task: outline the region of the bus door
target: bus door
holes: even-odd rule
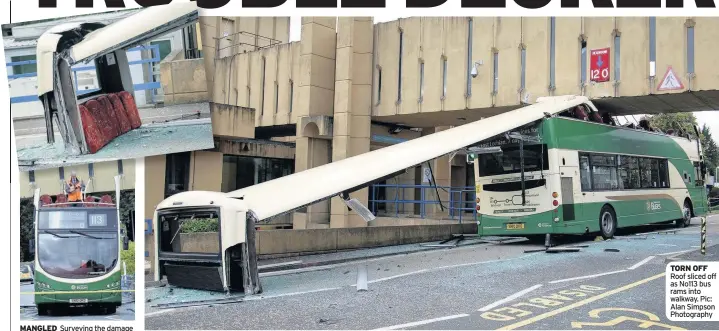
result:
[[[581,190],[579,178],[579,168],[575,166],[560,166],[560,190],[559,192],[562,203],[560,213],[554,217],[559,217],[563,221],[573,221],[581,219],[582,212],[583,194]]]

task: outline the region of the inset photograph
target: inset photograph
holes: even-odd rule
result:
[[[21,321],[47,320],[57,321],[62,320],[135,320],[135,314],[135,241],[134,237],[135,173],[134,159],[105,162],[24,172],[20,173],[21,198],[20,203],[21,241],[20,257]]]
[[[21,171],[132,158],[210,148],[213,142],[204,63],[198,26],[198,6],[193,2],[139,9],[125,10],[6,25],[2,26],[18,158]]]

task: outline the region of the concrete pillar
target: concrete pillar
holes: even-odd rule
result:
[[[321,125],[315,118],[327,117],[332,116],[333,110],[336,43],[336,17],[302,17],[302,34],[300,44],[300,73],[297,80],[297,102],[292,110],[297,112],[298,119],[297,124],[296,154],[295,159],[295,173],[329,163],[330,159],[331,141],[317,125]],[[298,212],[293,215],[293,228],[298,229],[329,227],[329,202],[324,201],[307,207],[306,212]]]
[[[332,158],[333,162],[368,152],[370,152],[372,67],[373,59],[373,19],[369,17],[340,17],[337,33],[336,64],[333,131],[332,150]],[[331,228],[358,227],[367,226],[367,222],[354,212],[350,212],[339,197],[332,198],[330,224]],[[367,206],[368,198],[368,188],[350,194],[352,198],[356,198]]]
[[[155,208],[164,199],[165,187],[166,158],[165,155],[145,157],[145,209],[144,213],[145,219],[141,221],[149,220],[153,220]],[[149,253],[147,259],[150,263],[149,275],[152,275],[154,271],[154,261],[152,257],[155,251],[154,228],[151,234],[145,235],[145,251]]]
[[[429,204],[425,206],[425,211],[428,217],[437,218],[449,215],[448,209],[449,205],[449,193],[439,188],[425,188],[424,191],[424,199],[427,201],[441,201],[441,206],[439,203]],[[448,155],[444,155],[430,162],[433,179],[429,178],[433,182],[429,183],[423,181],[422,185],[435,185],[439,187],[451,187],[451,168]],[[422,136],[449,129],[449,126],[444,126],[422,131]],[[425,162],[422,166],[423,170],[428,167]]]
[[[207,89],[210,100],[213,98],[215,67],[215,59],[217,50],[216,45],[216,38],[218,37],[221,18],[222,17],[206,16],[199,17],[201,41],[202,43],[203,57],[205,64],[205,70],[207,82]]]

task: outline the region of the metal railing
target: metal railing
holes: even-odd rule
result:
[[[153,57],[149,59],[145,59],[134,61],[129,61],[129,65],[147,65],[152,76],[153,75],[152,82],[134,84],[134,90],[138,91],[145,90],[152,90],[152,102],[155,102],[156,91],[162,87],[160,83],[153,73],[153,65],[160,62],[159,45],[151,45],[149,46],[137,46],[126,51],[129,52],[134,52],[146,50],[152,50]],[[74,75],[75,90],[78,96],[85,94],[94,92],[100,89],[78,90],[78,72],[83,71],[93,71],[97,68],[94,66],[86,66],[71,69]],[[11,104],[16,103],[24,103],[28,102],[39,101],[38,95],[24,95],[26,96],[10,97]],[[8,75],[8,80],[20,78],[33,77],[38,76],[36,71],[31,73],[14,74]],[[10,62],[6,63],[6,67],[11,67],[30,64],[36,64],[37,60],[27,60],[29,61]]]
[[[475,198],[476,194],[474,187],[455,187],[424,185],[398,184],[376,184],[370,186],[370,198],[368,201],[371,210],[373,214],[377,215],[378,210],[384,209],[384,214],[397,216],[406,214],[419,215],[422,220],[431,214],[427,212],[427,206],[439,205],[441,212],[446,210],[450,219],[458,219],[460,223],[464,220],[476,218]],[[448,201],[442,201],[438,194],[447,196]],[[383,198],[378,197],[382,188],[386,196]],[[411,190],[411,195],[406,191]],[[407,204],[412,207],[406,208]]]
[[[709,206],[708,208],[709,212],[719,212],[719,198],[709,198],[708,200]]]

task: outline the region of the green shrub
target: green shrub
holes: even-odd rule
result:
[[[127,275],[134,275],[135,271],[135,243],[132,241],[130,241],[128,247],[129,245],[129,250],[121,250],[121,261],[124,262],[127,268]],[[122,264],[121,266],[121,272],[122,270]]]
[[[183,222],[181,228],[181,233],[190,233],[213,232],[219,232],[219,224],[218,219],[214,218],[210,219],[204,218],[197,218],[199,219],[188,220]]]

